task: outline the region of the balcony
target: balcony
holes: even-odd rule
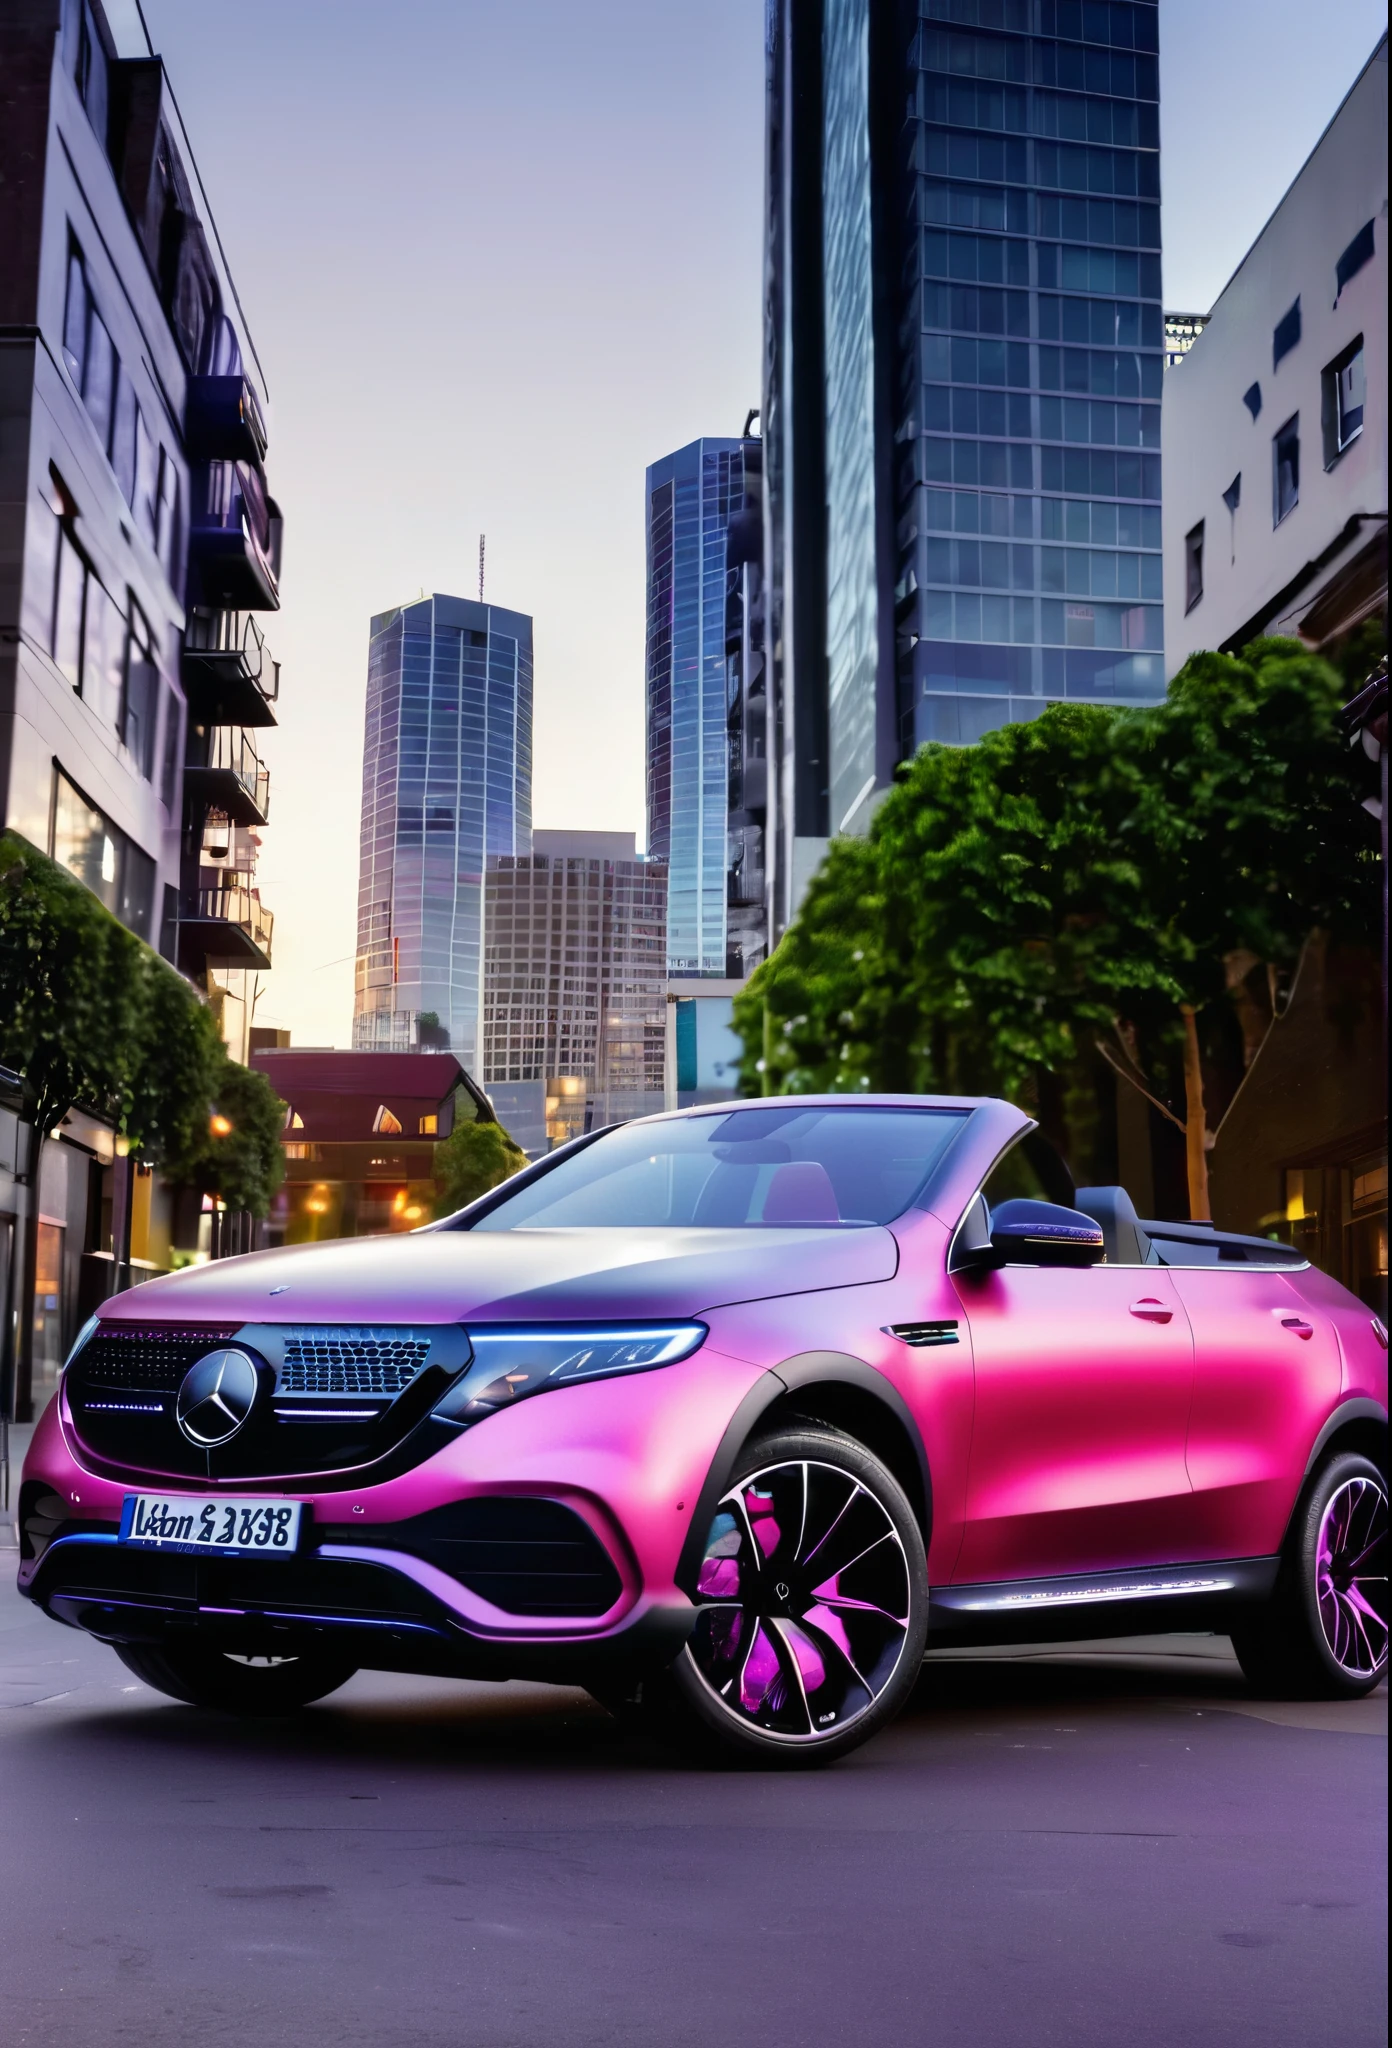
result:
[[[185,771],[185,790],[198,806],[219,811],[235,824],[258,826],[266,824],[269,812],[269,775],[245,729],[221,727],[191,729]]]
[[[190,460],[245,462],[261,465],[267,450],[267,430],[257,395],[243,374],[195,377],[189,380],[186,413],[186,444]]]
[[[210,963],[232,967],[269,969],[274,915],[262,905],[249,875],[232,870],[204,870],[197,888],[183,892],[179,929],[179,965],[187,972],[197,972]]]
[[[260,467],[244,460],[212,460],[195,477],[194,504],[189,537],[192,602],[200,606],[236,610],[274,610],[279,608],[278,586],[282,521],[278,506],[268,497]]]
[[[274,708],[279,692],[279,664],[270,657],[254,615],[244,611],[203,611],[190,612],[183,648],[182,677],[193,720],[211,726],[270,727],[276,723]]]

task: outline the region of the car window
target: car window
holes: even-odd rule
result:
[[[607,1134],[501,1202],[470,1227],[484,1232],[530,1227],[843,1227],[885,1223],[905,1211],[923,1187],[965,1118],[962,1112],[869,1107],[798,1107],[788,1104],[632,1124]]]
[[[1072,1177],[1067,1166],[1050,1142],[1037,1131],[1032,1131],[1011,1145],[996,1163],[982,1188],[989,1207],[994,1208],[1008,1199],[1027,1198],[1072,1207],[1075,1193]]]

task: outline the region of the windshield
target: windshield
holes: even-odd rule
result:
[[[557,1227],[831,1227],[884,1223],[903,1213],[924,1184],[963,1120],[960,1112],[850,1106],[833,1108],[784,1105],[629,1125],[604,1136],[480,1218],[471,1228],[483,1231]]]

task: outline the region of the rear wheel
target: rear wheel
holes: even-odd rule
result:
[[[632,1690],[627,1704],[685,1747],[726,1760],[797,1766],[829,1761],[862,1744],[900,1711],[920,1671],[927,1633],[927,1579],[922,1537],[908,1501],[890,1471],[861,1445],[839,1433],[807,1425],[773,1432],[748,1446],[710,1524],[698,1576],[699,1619],[685,1649],[670,1670]]]
[[[201,1646],[158,1648],[142,1645],[114,1645],[121,1660],[143,1683],[186,1704],[244,1715],[279,1715],[293,1712],[334,1691],[353,1676],[357,1666],[328,1656],[261,1657],[232,1654]]]
[[[1266,1612],[1232,1637],[1245,1674],[1255,1688],[1294,1697],[1357,1698],[1375,1689],[1387,1670],[1387,1484],[1377,1467],[1359,1454],[1337,1454],[1321,1468],[1296,1515],[1275,1596]]]

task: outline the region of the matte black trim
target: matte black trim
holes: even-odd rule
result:
[[[761,1419],[784,1395],[819,1386],[852,1388],[878,1401],[899,1422],[916,1456],[921,1490],[921,1525],[926,1549],[931,1536],[932,1516],[931,1476],[921,1434],[902,1396],[882,1374],[849,1355],[826,1352],[800,1354],[767,1371],[742,1399],[722,1437],[697,1500],[674,1575],[677,1585],[692,1596],[708,1529],[720,1500],[728,1488],[736,1461]]]
[[[272,1581],[269,1595],[252,1580],[237,1592],[235,1611],[211,1612],[200,1604],[198,1573],[178,1569],[203,1562],[142,1553],[135,1583],[111,1583],[101,1564],[115,1546],[100,1545],[91,1564],[67,1552],[64,1564],[44,1562],[23,1591],[51,1618],[110,1642],[196,1642],[248,1654],[331,1647],[363,1667],[457,1677],[529,1677],[560,1684],[587,1684],[589,1676],[658,1668],[675,1659],[695,1624],[697,1610],[683,1601],[653,1604],[606,1635],[579,1640],[565,1637],[519,1642],[478,1637],[446,1605],[392,1566],[305,1557],[303,1571]],[[138,1582],[141,1573],[149,1582],[148,1593]]]
[[[1328,1444],[1337,1433],[1349,1424],[1358,1421],[1372,1421],[1386,1435],[1389,1423],[1388,1412],[1378,1402],[1366,1397],[1355,1397],[1342,1402],[1331,1415],[1318,1433],[1307,1460],[1303,1478],[1308,1479],[1319,1462]],[[1382,1457],[1384,1472],[1387,1464],[1387,1446],[1384,1441]]]

